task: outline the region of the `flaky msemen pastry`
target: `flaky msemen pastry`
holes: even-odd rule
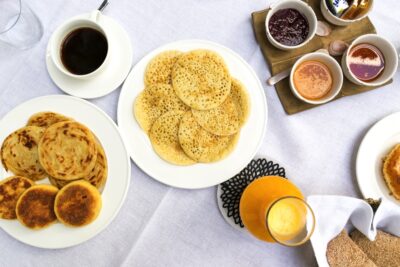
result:
[[[181,55],[172,69],[172,83],[176,93],[181,100],[192,108],[199,110],[205,110],[215,108],[222,104],[230,93],[231,87],[231,79],[229,71],[222,57],[221,57],[216,53],[209,50],[195,50]]]
[[[8,219],[12,220],[17,218],[15,210],[16,210],[17,201],[23,192],[29,188],[34,185],[34,182],[27,178],[20,176],[12,176],[5,179],[0,182],[0,218],[4,219]]]
[[[145,71],[144,82],[146,87],[155,84],[171,84],[172,82],[171,77],[172,69],[182,52],[174,50],[170,50],[161,53],[155,56],[148,64]]]
[[[388,187],[390,191],[396,199],[400,200],[400,144],[399,144],[394,147],[386,157],[384,160],[383,167],[383,174],[386,184]]]
[[[137,121],[141,128],[147,133],[150,131],[151,127],[158,117],[169,111],[174,110],[188,111],[187,110],[191,109],[186,105],[179,99],[171,85],[165,84],[155,84],[145,88],[137,97],[134,103],[134,114]]]
[[[94,167],[87,176],[82,178],[82,179],[87,181],[97,188],[101,192],[102,192],[106,183],[108,174],[108,168],[107,159],[103,148],[101,144],[97,140],[97,156],[96,163]],[[51,184],[59,188],[60,189],[69,183],[75,181],[75,180],[70,181],[57,179],[52,177],[48,177]],[[82,180],[78,179],[76,180]]]
[[[27,126],[35,126],[45,128],[47,128],[52,125],[59,122],[68,121],[73,121],[73,119],[67,117],[61,114],[56,113],[54,112],[47,111],[43,112],[39,112],[34,114],[30,117],[28,121]]]
[[[46,130],[39,144],[39,156],[40,162],[47,173],[54,178],[64,180],[75,180],[87,176],[95,165],[97,158],[97,147],[95,138],[89,129],[85,126],[77,122],[70,121],[55,123]]]
[[[39,161],[38,150],[38,145],[44,133],[44,128],[33,126],[26,126],[10,134],[3,143],[1,149],[1,155],[2,163],[5,169],[10,171],[17,175],[26,177],[35,181],[40,180],[46,177],[45,171]]]
[[[18,221],[19,221],[28,228],[36,230],[45,228],[52,224],[57,220],[56,216],[54,212],[54,205],[56,196],[59,190],[55,187],[51,185],[42,184],[40,185],[35,185],[26,190],[21,196],[17,202],[16,211]]]
[[[229,136],[219,136],[212,134],[205,130],[198,124],[191,111],[185,113],[180,123],[178,137],[182,148],[187,155],[195,161],[204,163],[213,162],[221,160],[230,154],[235,147],[239,138],[239,133]]]
[[[87,225],[94,221],[98,216],[102,206],[102,201],[100,193],[96,188],[86,181],[81,180],[70,183],[61,189],[56,198],[54,207],[55,213],[59,221],[65,225],[76,227]]]
[[[190,165],[196,162],[189,157],[188,157],[180,145],[178,135],[180,122],[182,118],[185,113],[184,111],[170,111],[159,117],[153,125],[150,131],[149,136],[154,150],[160,157],[166,161],[176,165]]]

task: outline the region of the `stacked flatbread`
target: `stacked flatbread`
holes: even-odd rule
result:
[[[77,226],[84,225],[94,220],[98,215],[101,205],[101,200],[99,190],[102,190],[107,179],[107,159],[101,144],[90,130],[85,126],[63,115],[52,112],[39,112],[30,117],[26,126],[19,129],[9,135],[4,141],[0,150],[2,164],[7,171],[11,171],[16,175],[0,182],[0,217],[4,219],[17,219],[24,225],[33,229],[40,229],[46,227],[56,221],[58,216],[61,212],[57,213],[56,199],[60,199],[60,206],[76,207],[67,211],[68,219],[59,219],[63,224]],[[48,177],[52,185],[36,185],[35,181],[41,180]],[[72,218],[77,219],[80,215],[82,224],[69,222],[68,218]],[[58,197],[66,193],[72,185],[75,185],[72,193],[68,193],[67,197]],[[74,200],[74,194],[79,194],[80,198]],[[84,213],[82,207],[88,208]]]
[[[232,77],[222,57],[213,51],[205,50],[195,50],[184,53],[179,51],[166,51],[153,58],[147,66],[144,79],[145,89],[139,94],[134,103],[134,115],[139,125],[148,135],[155,151],[161,158],[173,164],[180,165],[189,165],[199,162],[214,162],[224,158],[233,151],[238,140],[241,127],[245,124],[250,112],[249,98],[246,89],[241,82]]]

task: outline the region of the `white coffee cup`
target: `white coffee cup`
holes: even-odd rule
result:
[[[327,5],[326,0],[321,0],[321,6],[320,4],[321,11],[325,19],[329,22],[335,25],[342,26],[346,26],[351,24],[351,23],[359,21],[367,17],[371,10],[372,10],[374,1],[373,0],[369,0],[369,5],[368,10],[366,13],[359,17],[353,20],[348,20],[340,18],[334,15],[329,9]]]
[[[343,55],[341,64],[344,73],[347,78],[352,82],[359,85],[370,86],[379,86],[384,84],[390,80],[394,75],[397,69],[399,60],[397,52],[394,46],[391,42],[384,38],[375,34],[366,34],[368,35],[363,35],[354,40]],[[382,74],[376,79],[370,82],[360,81],[351,71],[347,59],[350,52],[354,46],[363,43],[369,44],[376,47],[380,50],[383,55],[385,62],[385,67]]]
[[[104,28],[99,22],[102,15],[100,11],[96,10],[91,13],[89,17],[87,18],[72,19],[65,22],[56,29],[52,36],[50,40],[50,45],[49,52],[47,56],[51,57],[52,61],[59,71],[72,78],[83,79],[89,79],[95,77],[105,69],[109,59],[110,55],[110,41],[108,37],[107,33]],[[107,41],[108,45],[108,49],[107,54],[103,62],[97,69],[90,73],[82,75],[73,74],[66,68],[62,62],[61,57],[61,47],[67,35],[76,29],[86,27],[92,28],[102,33],[105,37]]]
[[[291,90],[296,97],[301,100],[307,103],[316,105],[325,103],[330,101],[336,97],[340,91],[342,87],[343,83],[343,74],[340,66],[336,60],[327,53],[327,51],[318,51],[316,52],[310,53],[303,56],[297,60],[292,69],[290,75],[290,86]],[[308,99],[302,96],[297,90],[294,83],[294,73],[300,64],[306,61],[311,61],[309,60],[317,61],[322,63],[326,65],[329,69],[331,73],[332,77],[332,83],[333,81],[332,87],[328,94],[323,97],[319,99],[311,100],[313,99]]]
[[[317,19],[315,13],[311,7],[306,3],[302,1],[298,0],[281,0],[269,6],[271,7],[266,17],[265,24],[266,29],[267,37],[271,44],[277,48],[283,50],[290,50],[299,48],[307,44],[315,35],[317,28]],[[274,13],[279,10],[283,9],[287,9],[291,8],[295,9],[305,16],[308,22],[309,26],[309,32],[307,37],[305,41],[299,45],[293,46],[288,46],[280,43],[275,40],[270,33],[268,25],[271,18]]]

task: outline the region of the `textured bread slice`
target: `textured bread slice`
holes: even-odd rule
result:
[[[205,110],[215,108],[222,104],[230,93],[231,87],[231,79],[229,71],[222,57],[210,50],[195,50],[181,55],[172,69],[172,83],[176,93],[181,100],[192,108],[199,110]]]
[[[242,127],[246,122],[248,118],[250,113],[251,107],[250,99],[246,88],[245,87],[240,81],[234,78],[232,80],[231,92],[230,95],[237,107],[239,119],[239,127]]]
[[[383,169],[383,174],[386,184],[388,187],[390,191],[396,199],[400,200],[400,144],[394,147],[387,156],[384,160]]]
[[[172,82],[171,77],[172,69],[182,52],[173,50],[169,50],[171,51],[166,51],[159,54],[154,57],[149,63],[146,68],[144,79],[145,87],[149,86],[153,84],[171,84]]]
[[[28,126],[35,126],[45,128],[47,128],[52,125],[59,122],[73,120],[61,114],[55,113],[56,112],[44,111],[46,112],[41,112],[33,114],[29,119],[27,125]]]
[[[20,176],[13,176],[5,179],[0,182],[0,218],[5,219],[16,219],[16,211],[15,213],[17,202],[22,193],[29,188],[34,185],[34,182],[24,177]]]
[[[38,145],[44,133],[44,128],[33,126],[26,126],[10,134],[3,143],[1,149],[1,157],[4,168],[11,171],[16,175],[26,177],[35,181],[46,177],[45,171],[39,161],[38,149]]]

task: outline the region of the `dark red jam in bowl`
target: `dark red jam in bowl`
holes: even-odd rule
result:
[[[372,45],[368,44],[360,44],[355,46],[351,49],[347,58],[348,63],[351,71],[359,80],[366,82],[370,82],[376,80],[383,73],[385,66],[385,60],[383,55],[381,51],[376,47]]]
[[[309,25],[308,21],[304,15],[297,10],[292,8],[286,9],[281,9],[275,12],[271,17],[268,24],[268,28],[271,35],[275,40],[281,44],[288,46],[294,46],[298,45],[302,43],[307,39],[309,32]]]

